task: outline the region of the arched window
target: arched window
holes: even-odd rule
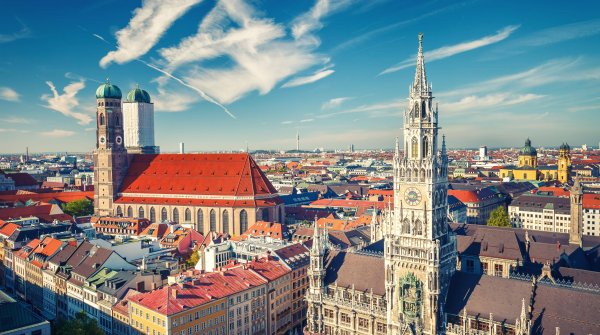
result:
[[[176,208],[174,209],[173,210],[173,214],[172,218],[173,222],[178,223],[179,223],[179,213],[177,208]]]
[[[409,219],[405,219],[402,224],[402,234],[409,234],[410,232],[410,224]]]
[[[123,212],[121,207],[119,206],[117,206],[116,211],[116,215],[119,216],[123,216]]]
[[[419,107],[418,103],[415,102],[413,113],[412,117],[419,117],[420,113],[419,111]]]
[[[241,210],[240,215],[240,232],[241,234],[245,232],[248,228],[248,215],[246,211],[247,210]]]
[[[130,206],[128,206],[127,211],[127,217],[133,217],[133,208]]]
[[[210,231],[216,232],[216,214],[214,209],[211,209],[209,217],[210,222],[209,223],[209,227]]]
[[[116,126],[120,126],[120,120],[118,115],[115,115],[115,120],[116,120],[115,122]]]
[[[104,125],[105,123],[105,119],[104,114],[100,114],[99,119],[99,125]]]
[[[138,217],[140,218],[144,218],[144,213],[145,215],[143,207],[140,206],[138,210]]]
[[[149,218],[152,223],[154,223],[156,220],[156,216],[155,209],[152,207],[151,206],[150,213],[150,218]]]
[[[261,220],[267,222],[271,221],[270,220],[269,216],[269,212],[268,209],[262,209],[261,212],[262,216],[261,214]]]
[[[423,230],[421,221],[417,219],[415,223],[414,231],[413,234],[416,235],[422,235],[423,233],[422,228]]]
[[[222,219],[223,233],[228,233],[229,231],[229,215],[227,210],[224,210],[223,214],[222,215]]]
[[[413,137],[412,141],[411,152],[411,157],[414,158],[418,158],[418,141],[416,137]]]
[[[161,210],[161,221],[166,221],[167,219],[167,209],[163,207]]]
[[[197,220],[196,227],[197,225],[197,230],[199,233],[203,233],[204,227],[203,211],[200,208],[197,213]]]
[[[191,210],[188,208],[186,208],[184,214],[184,221],[187,222],[191,222]]]
[[[426,104],[424,100],[423,99],[421,107],[422,117],[426,117]]]
[[[423,150],[423,157],[428,157],[429,155],[429,146],[428,139],[429,138],[425,137],[423,139],[423,146],[422,144]]]

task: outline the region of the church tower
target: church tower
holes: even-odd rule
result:
[[[325,227],[321,233],[318,227],[316,216],[315,218],[312,245],[310,251],[310,263],[308,271],[309,289],[306,298],[308,303],[307,316],[307,331],[311,334],[319,334],[323,333],[323,315],[322,300],[326,289],[324,283],[326,271],[324,262],[328,236]]]
[[[575,177],[574,185],[570,189],[570,219],[569,240],[569,244],[572,244],[582,246],[582,234],[583,226],[582,228],[583,218],[583,187],[580,182],[579,175]]]
[[[154,127],[154,106],[149,95],[146,91],[137,87],[129,91],[123,105],[124,142],[128,153],[137,153],[150,154],[159,153],[159,148],[155,146]]]
[[[447,192],[448,188],[446,147],[443,139],[441,149],[438,148],[438,110],[433,104],[432,88],[427,80],[422,46],[423,35],[419,33],[419,46],[414,80],[409,89],[409,102],[404,114],[404,138],[402,142],[396,141],[396,151],[394,157],[394,202],[392,211],[386,217],[384,225],[385,251],[385,261],[388,335],[411,334],[437,334],[444,331],[444,305],[450,279],[455,270],[456,254],[456,238],[449,228],[447,220]],[[404,155],[399,154],[402,146],[404,150]]]
[[[120,89],[116,86],[107,81],[107,83],[99,86],[96,92],[97,106],[97,137],[96,148],[94,152],[94,199],[95,215],[112,215],[113,203],[127,170],[128,161],[127,152],[124,145],[123,116],[121,106],[121,99],[122,95]]]
[[[559,151],[559,155],[557,163],[558,167],[558,181],[564,184],[568,182],[570,177],[571,163],[570,152],[570,148],[567,143],[563,143],[560,147]]]

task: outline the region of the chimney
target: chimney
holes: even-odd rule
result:
[[[177,289],[171,289],[171,294],[172,298],[177,299]]]
[[[180,142],[179,145],[180,150],[180,154],[184,154],[185,153],[184,146],[184,142]]]

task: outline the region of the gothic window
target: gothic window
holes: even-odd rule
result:
[[[425,169],[421,169],[420,180],[421,181],[425,181]]]
[[[161,221],[166,221],[167,219],[167,209],[163,207],[161,211]]]
[[[104,125],[105,123],[105,119],[104,114],[100,114],[99,119],[99,125]]]
[[[411,145],[411,157],[414,158],[418,158],[418,141],[416,137],[413,137]]]
[[[144,213],[145,215],[143,207],[140,206],[138,210],[138,217],[140,218],[144,218]]]
[[[184,214],[184,221],[187,222],[191,222],[191,210],[188,208],[186,208]]]
[[[130,206],[128,206],[127,211],[127,217],[133,217],[133,208]]]
[[[240,212],[240,233],[245,233],[248,228],[248,215],[245,209]]]
[[[422,101],[421,110],[423,119],[425,116],[426,118],[426,105],[425,101]]]
[[[414,107],[413,114],[412,116],[414,117],[418,117],[420,114],[419,110],[419,106],[418,103],[415,103]]]
[[[122,208],[119,206],[117,206],[116,211],[116,215],[118,216],[122,216],[123,214]]]
[[[429,155],[429,146],[428,139],[429,138],[425,137],[423,139],[422,149],[423,147],[423,157],[428,157]]]
[[[216,213],[214,209],[211,209],[209,216],[210,224],[210,231],[216,232]]]
[[[202,209],[199,209],[197,213],[197,231],[201,233],[203,233],[204,223],[203,217],[203,213]]]
[[[179,223],[179,213],[177,208],[173,209],[173,212],[172,221],[176,223]]]
[[[155,208],[152,207],[150,210],[150,221],[154,223],[156,221],[156,217]]]
[[[223,214],[222,215],[222,219],[223,231],[224,233],[228,233],[229,231],[229,215],[227,210],[224,210]]]
[[[117,114],[115,117],[116,122],[115,120],[116,126],[120,126],[120,122],[119,117]]]
[[[410,224],[409,219],[405,219],[402,224],[402,234],[409,234],[410,232]]]
[[[419,236],[423,234],[423,229],[421,221],[417,219],[415,223],[414,230],[413,234],[415,235],[419,235]]]

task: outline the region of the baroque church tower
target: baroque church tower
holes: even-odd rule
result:
[[[423,35],[419,33],[419,45],[415,77],[409,88],[409,102],[404,114],[404,140],[401,145],[397,139],[394,161],[394,204],[384,223],[385,251],[385,282],[387,305],[387,334],[436,334],[444,331],[444,306],[450,280],[455,270],[456,254],[456,240],[447,223],[447,195],[448,185],[445,140],[442,140],[442,146],[438,149],[438,110],[433,104],[432,88],[427,80],[422,46]],[[399,154],[403,145],[404,155]]]
[[[128,158],[124,143],[123,116],[121,104],[122,95],[120,89],[116,86],[107,81],[107,83],[99,86],[96,92],[97,106],[97,137],[96,148],[94,151],[94,201],[95,215],[112,215],[113,202],[116,196],[122,181],[127,171]]]

